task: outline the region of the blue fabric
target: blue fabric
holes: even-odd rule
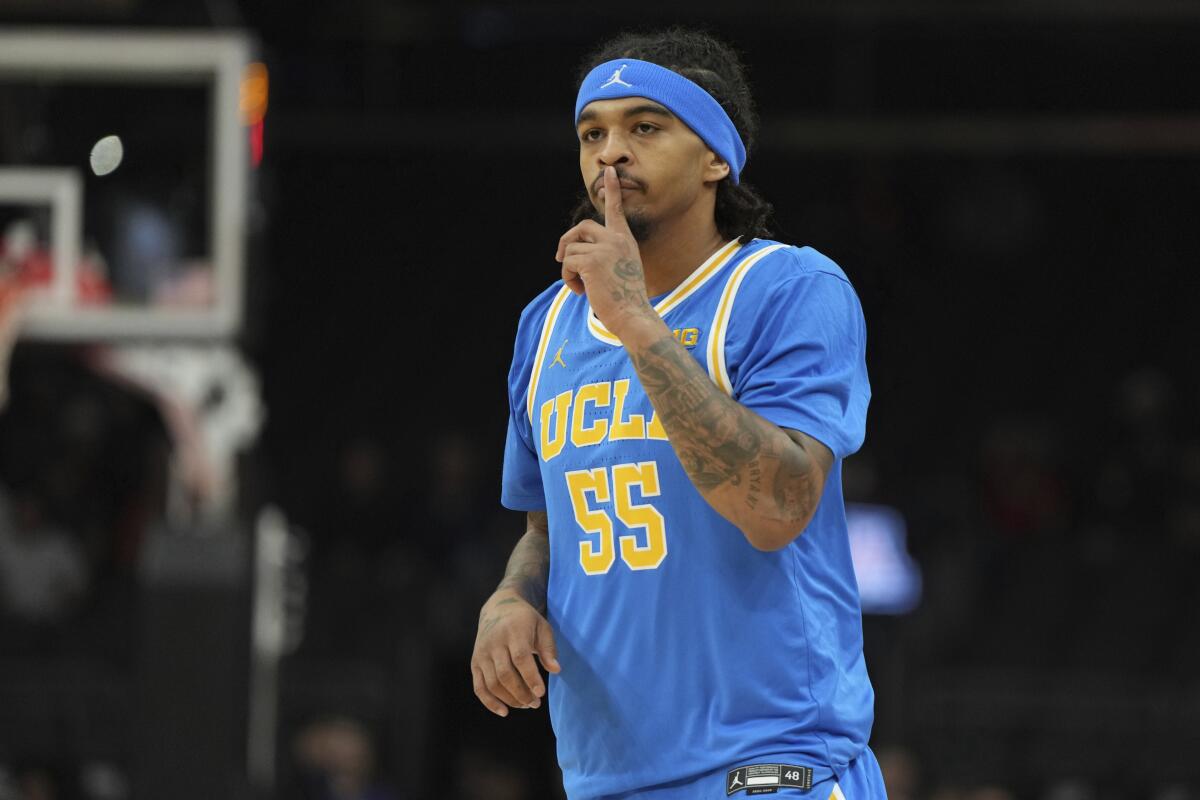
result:
[[[886,790],[882,773],[873,751],[868,746],[847,767],[837,774],[830,772],[815,772],[812,789],[781,788],[771,795],[771,800],[802,797],[808,800],[837,800],[833,793],[835,785],[840,789],[845,800],[887,800]],[[695,779],[642,789],[617,795],[606,796],[601,800],[731,800],[741,800],[749,797],[744,791],[728,794],[727,789],[728,769],[722,768]],[[770,760],[760,759],[756,763],[770,763]]]
[[[730,165],[732,182],[737,184],[746,161],[746,150],[733,122],[717,100],[700,86],[684,76],[659,65],[635,59],[618,59],[597,65],[582,81],[576,100],[574,120],[577,126],[582,110],[592,101],[634,97],[644,97],[662,104],[678,117],[710,148]]]
[[[799,430],[824,443],[840,459],[858,450],[864,441],[867,409],[871,394],[865,361],[866,329],[859,301],[844,272],[834,262],[811,248],[784,251],[783,257],[766,259],[752,269],[737,295],[726,341],[726,356],[736,400],[781,427]]]
[[[881,768],[872,750],[868,747],[837,776],[836,783],[845,800],[887,800],[886,788]],[[832,797],[832,785],[826,790],[826,786],[814,785],[813,792],[814,798],[822,798],[826,800]]]
[[[508,378],[509,411],[506,444],[504,454],[501,502],[506,508],[524,511],[545,511],[546,503],[531,425],[527,412],[526,395],[543,323],[553,300],[562,286],[561,279],[545,290],[525,308],[519,319],[514,348],[514,355]]]
[[[862,652],[861,616],[846,527],[841,478],[842,459],[861,445],[870,390],[865,367],[865,326],[855,292],[838,266],[811,248],[786,248],[770,253],[746,272],[733,304],[724,353],[735,399],[776,424],[805,431],[830,446],[836,457],[812,523],[791,545],[771,553],[757,550],[699,496],[667,440],[635,436],[577,446],[569,434],[557,455],[551,431],[541,432],[541,414],[531,425],[525,403],[543,322],[561,284],[557,283],[532,302],[521,317],[509,386],[510,413],[502,492],[502,503],[518,510],[547,510],[551,556],[546,612],[556,636],[562,673],[550,676],[548,701],[568,798],[587,800],[694,782],[740,764],[774,762],[811,766],[818,782],[842,773],[864,752],[872,724],[874,696]],[[561,394],[572,397],[565,431],[643,420],[649,433],[654,411],[622,346],[605,341],[589,327],[587,298],[568,294],[547,345],[534,398],[535,411]],[[773,243],[754,239],[692,294],[662,317],[671,330],[700,330],[690,354],[707,370],[710,335],[720,297],[739,262]],[[650,528],[629,512],[630,506],[662,516],[665,546],[659,564],[634,569],[622,548],[650,547]],[[601,547],[606,538],[603,520],[615,555],[608,569],[589,575],[581,553]],[[654,470],[659,484],[617,483],[617,470],[631,465]],[[578,402],[579,389],[592,383],[603,388],[609,403]],[[573,492],[569,481],[588,475],[605,484],[602,491]],[[617,419],[618,387],[624,402]]]

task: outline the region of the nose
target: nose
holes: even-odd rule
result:
[[[597,155],[598,163],[602,167],[628,164],[631,160],[632,155],[626,138],[622,135],[610,133],[606,138],[604,146]]]

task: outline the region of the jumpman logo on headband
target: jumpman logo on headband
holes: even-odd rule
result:
[[[608,81],[603,84],[599,87],[601,89],[606,88],[611,85],[616,84],[628,87],[632,87],[632,84],[629,83],[622,80],[621,75],[622,72],[628,65],[623,65],[613,72],[613,74]]]

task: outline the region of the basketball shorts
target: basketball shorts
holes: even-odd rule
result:
[[[760,800],[781,800],[804,797],[808,800],[886,800],[883,778],[878,762],[869,747],[839,775],[829,774],[829,770],[815,776],[810,789],[783,786],[773,787],[766,778],[755,781],[746,777],[748,773],[730,774],[736,770],[723,769],[708,773],[698,778],[616,795],[609,795],[597,800]]]

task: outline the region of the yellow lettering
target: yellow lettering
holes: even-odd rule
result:
[[[672,332],[673,338],[682,345],[686,347],[692,347],[697,344],[700,332],[698,328],[686,328],[682,329],[674,329]]]
[[[610,430],[609,441],[621,440],[646,439],[645,416],[638,414],[631,414],[627,420],[623,420],[625,402],[630,386],[630,379],[622,379],[615,382],[614,387],[615,399],[612,424]]]
[[[647,439],[662,440],[667,441],[668,437],[656,411],[655,411],[648,426],[646,437]]]
[[[660,493],[656,463],[651,461],[634,464],[620,464],[612,467],[616,517],[629,529],[643,528],[646,534],[646,546],[639,546],[633,533],[620,535],[620,548],[622,558],[632,570],[656,569],[667,555],[664,516],[651,504],[633,504],[631,497],[631,487],[639,483],[644,498],[657,497]]]
[[[586,539],[579,542],[580,564],[587,575],[597,575],[607,573],[615,561],[615,550],[613,546],[613,524],[606,512],[590,509],[586,494],[592,492],[598,504],[610,501],[608,478],[604,468],[591,469],[567,472],[566,477],[576,521],[584,532],[598,536],[596,543]]]
[[[610,404],[611,384],[605,383],[586,384],[578,389],[572,413],[572,422],[571,441],[577,447],[594,445],[602,442],[608,432],[609,423],[607,419],[599,419],[591,427],[584,427],[586,407],[589,401],[599,407],[606,407]]]
[[[548,461],[561,453],[566,441],[567,417],[571,404],[572,392],[568,390],[559,394],[555,397],[544,402],[541,407],[540,414],[541,424],[540,428],[541,444],[541,454],[544,461]],[[550,426],[553,419],[554,425],[554,436],[550,437]]]

